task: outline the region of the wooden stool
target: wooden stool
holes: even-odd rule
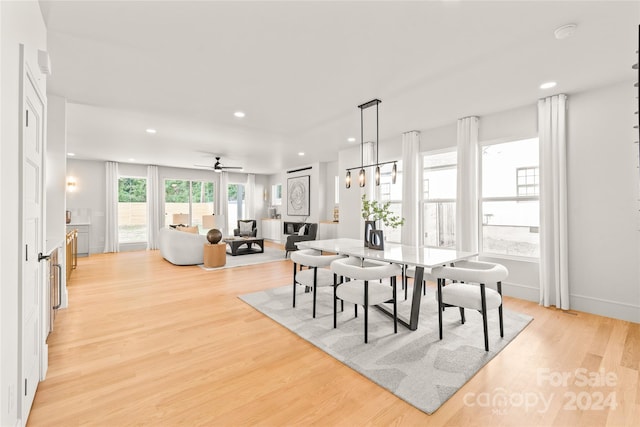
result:
[[[208,268],[223,267],[226,263],[226,243],[221,243],[216,244],[212,244],[208,243],[204,244],[204,267]]]

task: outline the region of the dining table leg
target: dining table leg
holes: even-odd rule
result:
[[[404,318],[401,316],[397,315],[397,322],[410,330],[415,331],[418,327],[420,308],[422,293],[423,279],[424,267],[416,266],[416,271],[414,279],[411,307],[410,315],[409,319]],[[393,317],[393,312],[381,303],[380,305],[375,306],[378,310],[391,317]]]
[[[424,267],[420,266],[416,266],[415,276],[413,283],[413,291],[409,324],[409,330],[417,330],[418,326],[419,317],[422,292],[423,281]]]

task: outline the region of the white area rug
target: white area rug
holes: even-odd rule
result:
[[[296,299],[296,309],[292,308],[292,286],[288,285],[270,290],[239,296],[245,302],[327,353],[419,409],[429,414],[436,410],[526,327],[533,318],[504,309],[504,338],[499,337],[498,310],[492,310],[489,314],[489,335],[490,351],[485,353],[481,316],[478,312],[466,309],[466,323],[461,325],[458,308],[448,308],[443,314],[444,338],[439,341],[438,330],[437,305],[432,290],[422,299],[419,329],[413,332],[398,324],[398,334],[393,334],[393,320],[374,308],[369,310],[369,344],[363,342],[364,331],[362,306],[358,309],[359,317],[354,319],[353,304],[345,304],[345,312],[338,312],[338,329],[333,329],[333,294],[331,288],[319,288],[317,299],[317,317],[312,319],[312,294],[298,287]],[[409,313],[410,301],[402,302],[398,309],[398,313]]]
[[[223,267],[207,268],[203,265],[199,265],[203,270],[211,271],[242,266],[272,262],[277,261],[285,261],[285,251],[269,247],[264,247],[264,253],[260,253],[241,255],[233,256],[229,254],[226,255],[226,263]]]

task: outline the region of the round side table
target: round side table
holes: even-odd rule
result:
[[[208,268],[223,267],[226,263],[226,243],[221,242],[217,244],[212,244],[208,243],[204,244],[204,267]]]

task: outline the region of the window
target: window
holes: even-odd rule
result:
[[[165,182],[165,225],[174,224],[174,215],[180,214],[187,215],[188,220],[186,225],[195,225],[202,226],[202,215],[209,215],[214,212],[214,182],[179,180],[166,179]],[[181,220],[175,222],[183,223]]]
[[[146,178],[120,177],[118,183],[118,230],[120,243],[140,243],[147,242],[147,221]]]
[[[455,237],[457,165],[457,155],[456,150],[436,153],[428,153],[423,155],[422,197],[423,229],[424,233],[423,242],[425,246],[455,248]]]
[[[517,195],[520,196],[539,195],[539,167],[522,167],[516,169]]]
[[[272,203],[271,201],[272,206],[281,206],[282,204],[282,184],[273,184],[272,187]]]
[[[481,163],[481,230],[481,251],[486,254],[493,254],[523,257],[539,257],[539,165],[538,138],[534,138],[482,146]]]
[[[392,172],[393,164],[388,164],[381,166],[381,170],[379,192],[379,200],[383,203],[390,202],[390,209],[394,216],[402,217],[402,161],[397,161],[397,168],[396,183],[392,185]],[[394,228],[386,227],[382,224],[386,241],[400,243],[401,241],[401,227]]]
[[[228,184],[228,229],[233,231],[237,226],[237,220],[244,219],[255,219],[253,218],[245,218],[245,186],[242,184]]]

